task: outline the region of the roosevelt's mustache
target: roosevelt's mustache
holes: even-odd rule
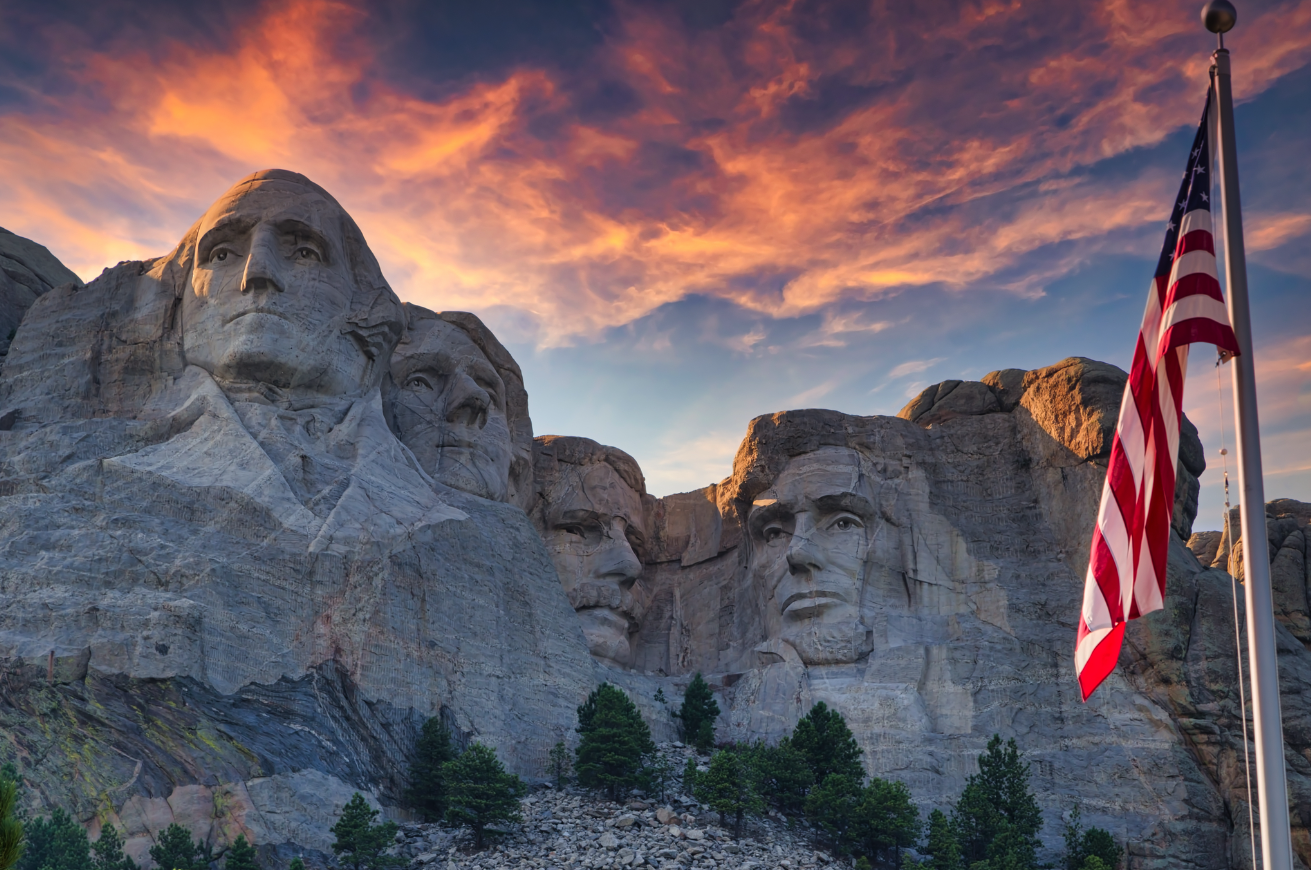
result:
[[[614,610],[622,614],[632,623],[636,624],[644,614],[645,604],[629,590],[620,588],[615,582],[601,581],[583,581],[567,592],[570,604],[576,611],[591,608],[602,607]]]

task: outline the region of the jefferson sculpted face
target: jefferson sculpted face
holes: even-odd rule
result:
[[[630,590],[643,569],[637,554],[644,541],[641,499],[609,464],[600,463],[587,465],[563,465],[561,475],[545,494],[543,537],[569,599],[582,623],[583,632],[593,657],[626,667],[630,657],[629,635],[637,629],[642,610]]]
[[[872,639],[859,614],[868,554],[877,511],[868,478],[862,473],[859,453],[847,448],[824,448],[792,459],[771,488],[754,500],[747,522],[751,539],[750,572],[764,595],[771,634],[791,644],[807,665],[853,661],[868,653]]]
[[[204,368],[227,386],[286,397],[347,395],[361,391],[370,371],[371,359],[347,329],[356,283],[345,253],[340,207],[310,188],[282,179],[258,179],[237,185],[210,208],[200,222],[190,290],[183,298],[183,342],[187,362]]]
[[[462,329],[437,317],[420,321],[412,327],[410,340],[398,346],[390,361],[393,383],[392,411],[398,437],[415,455],[423,468],[435,479],[453,488],[496,501],[506,501],[512,449],[506,406],[506,386],[489,359]]]

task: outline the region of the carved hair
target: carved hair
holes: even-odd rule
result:
[[[617,448],[606,446],[587,438],[571,436],[540,436],[533,440],[533,463],[539,498],[561,474],[560,464],[580,466],[608,464],[630,488],[640,496],[646,495],[644,478],[639,465],[630,455]]]

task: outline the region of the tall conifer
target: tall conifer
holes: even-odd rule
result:
[[[578,709],[580,743],[576,750],[575,772],[578,783],[587,787],[604,789],[612,800],[617,799],[621,790],[641,784],[645,759],[656,751],[649,728],[628,695],[608,683],[602,683]]]

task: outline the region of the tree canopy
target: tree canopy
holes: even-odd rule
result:
[[[578,783],[584,786],[606,790],[612,800],[617,798],[621,789],[631,788],[641,784],[644,760],[656,751],[649,728],[642,719],[635,705],[625,693],[608,683],[602,683],[578,709],[580,743],[576,750],[575,772]]]

